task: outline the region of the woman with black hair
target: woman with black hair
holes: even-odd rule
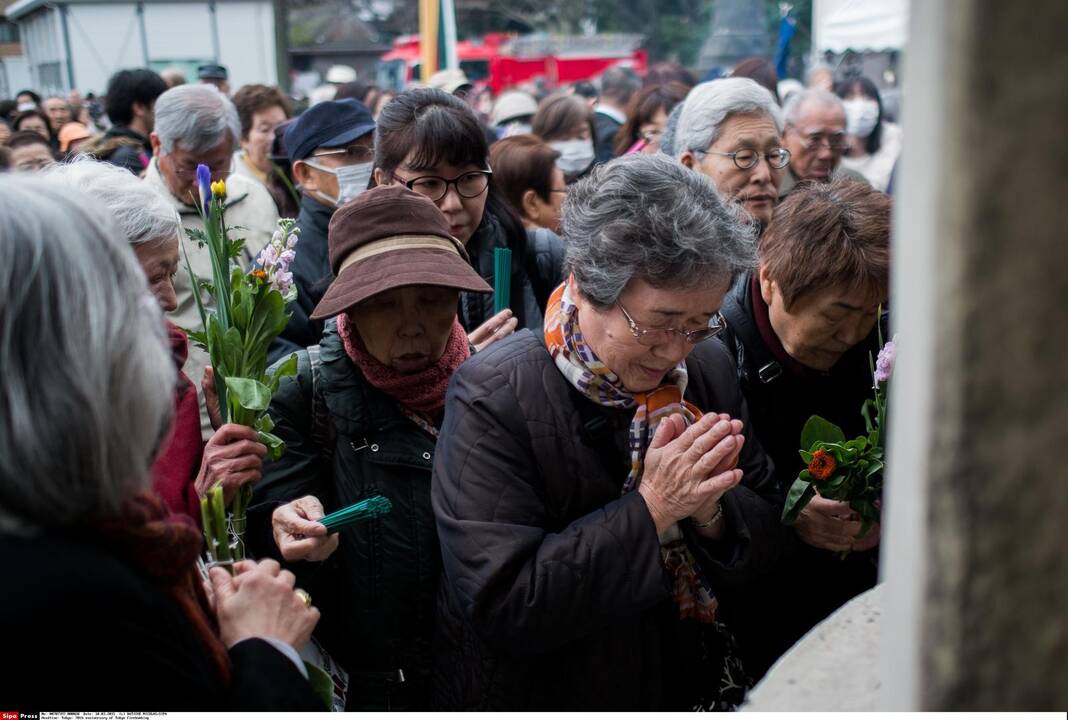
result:
[[[846,113],[849,147],[841,162],[841,167],[856,171],[863,175],[874,188],[886,192],[892,173],[901,151],[901,130],[899,126],[884,119],[883,105],[878,89],[870,79],[864,76],[856,76],[845,79],[836,88],[836,94],[842,98]]]
[[[509,335],[519,328],[542,328],[543,310],[534,287],[556,287],[563,277],[546,277],[550,264],[536,261],[543,249],[533,247],[528,254],[526,233],[520,219],[491,181],[492,171],[488,164],[489,148],[479,123],[470,107],[463,101],[440,90],[422,88],[404,91],[384,107],[377,120],[374,180],[375,184],[401,184],[433,201],[448,220],[451,234],[464,245],[474,269],[492,286],[495,248],[509,248],[513,252],[509,309],[495,315],[493,297],[467,293],[461,294],[459,318],[476,350]]]

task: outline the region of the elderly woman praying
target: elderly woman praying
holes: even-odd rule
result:
[[[727,350],[714,337],[724,328],[719,309],[732,276],[755,263],[753,232],[726,210],[707,179],[660,155],[634,154],[601,167],[572,188],[562,216],[569,276],[550,299],[543,333],[525,331],[474,356],[453,376],[434,467],[433,499],[445,571],[439,603],[438,705],[449,708],[537,709],[684,709],[733,706],[746,685],[720,605],[721,597],[772,561],[780,535],[771,467],[749,431],[745,406]]]

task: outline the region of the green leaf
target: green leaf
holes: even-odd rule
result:
[[[202,247],[208,243],[208,237],[202,229],[196,228],[184,228],[188,238],[198,244],[198,246]]]
[[[808,482],[800,478],[795,480],[790,489],[787,496],[782,517],[782,521],[786,524],[794,524],[797,518],[800,513],[816,493],[815,486]]]
[[[817,442],[834,443],[842,443],[846,440],[843,431],[836,425],[817,415],[812,415],[804,426],[801,437],[801,447],[811,449]]]
[[[285,448],[285,442],[277,436],[269,432],[262,431],[258,433],[258,440],[266,446],[268,450],[267,457],[268,460],[275,461],[281,457]],[[266,415],[262,417],[270,417]]]
[[[332,678],[322,669],[306,661],[303,662],[308,673],[308,679],[313,691],[324,704],[327,710],[332,710],[333,706],[333,696],[334,684]]]
[[[278,388],[282,378],[297,375],[298,363],[296,353],[292,353],[288,358],[276,365],[269,384],[273,394]]]
[[[865,478],[871,478],[877,474],[881,474],[884,468],[884,463],[880,460],[874,460],[868,467],[865,473]]]
[[[242,409],[250,411],[264,411],[268,408],[271,398],[271,392],[267,386],[253,379],[238,377],[226,377],[226,385],[234,400]]]
[[[866,432],[871,433],[876,429],[874,420],[872,414],[872,407],[875,402],[869,399],[862,404],[861,413],[865,422]]]
[[[800,450],[799,453],[802,460],[806,466],[812,462],[813,453],[806,450]]]
[[[265,413],[256,420],[253,426],[254,429],[263,433],[269,433],[274,429],[275,425],[269,413]]]

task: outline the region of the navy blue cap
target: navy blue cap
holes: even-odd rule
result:
[[[228,74],[226,66],[216,64],[206,64],[197,67],[198,79],[205,80],[228,80]]]
[[[291,162],[307,158],[317,147],[342,147],[374,130],[375,122],[369,110],[365,105],[354,99],[342,99],[344,100],[319,102],[306,111],[285,131],[284,142]]]

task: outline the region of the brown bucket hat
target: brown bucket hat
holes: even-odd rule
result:
[[[310,317],[315,320],[331,318],[372,296],[392,288],[415,285],[430,285],[448,287],[470,292],[491,293],[493,289],[472,269],[464,246],[449,234],[448,221],[432,201],[400,185],[387,185],[373,188],[361,194],[335,212],[329,224],[328,233],[329,260],[335,278]]]

